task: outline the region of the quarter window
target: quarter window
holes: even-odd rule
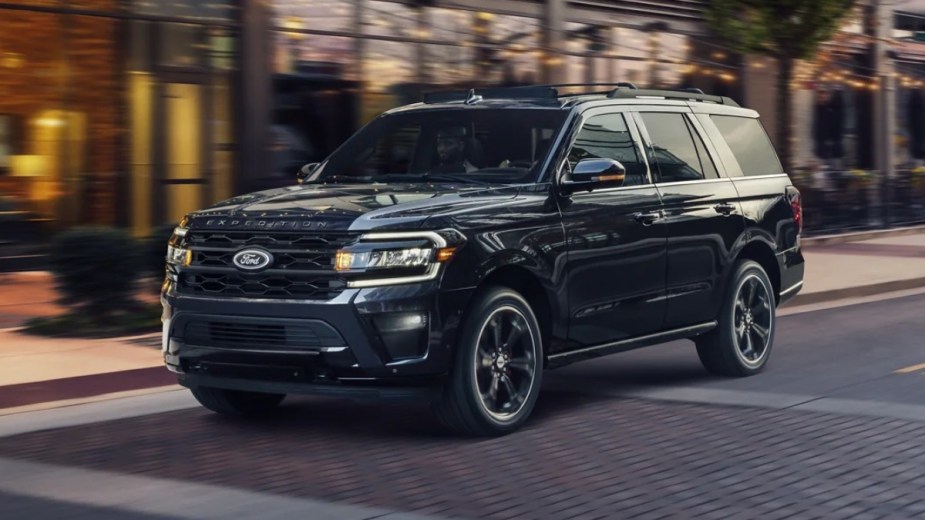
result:
[[[578,135],[568,155],[568,160],[572,169],[581,159],[594,158],[603,158],[616,160],[622,164],[626,170],[624,185],[633,185],[648,184],[647,169],[640,156],[623,114],[602,114],[590,118],[586,121]]]
[[[740,166],[745,176],[770,175],[784,172],[767,134],[758,119],[734,116],[726,116],[712,115],[712,120],[727,143]]]
[[[658,168],[660,182],[673,182],[706,179],[718,177],[715,166],[707,153],[704,145],[684,115],[680,113],[653,112],[640,114],[651,141],[651,153]]]

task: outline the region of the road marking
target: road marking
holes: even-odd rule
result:
[[[899,373],[902,374],[916,372],[921,370],[925,370],[925,363],[905,367],[895,371],[895,373]]]

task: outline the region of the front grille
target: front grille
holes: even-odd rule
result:
[[[268,272],[253,274],[193,272],[187,272],[180,274],[180,292],[196,295],[208,295],[254,297],[315,299],[330,299],[336,297],[346,286],[345,281],[332,277],[322,277],[304,276],[297,274],[272,274]]]
[[[336,297],[346,286],[344,280],[338,277],[333,264],[336,251],[355,240],[356,235],[348,233],[314,233],[234,231],[211,231],[191,230],[187,237],[187,245],[192,252],[191,265],[180,274],[178,288],[181,293],[203,296],[224,296],[309,299],[324,300]],[[237,251],[254,245],[272,252],[274,260],[269,269],[258,273],[249,273],[238,270],[231,261]]]
[[[211,319],[196,319],[185,324],[184,339],[186,344],[233,349],[237,348],[288,350],[317,350],[322,347],[342,345],[343,341],[330,327],[323,324],[310,322],[294,323],[278,323],[227,321]]]

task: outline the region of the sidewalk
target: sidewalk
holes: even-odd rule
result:
[[[55,303],[55,294],[50,274],[41,272],[0,274],[0,411],[0,415],[64,400],[91,399],[121,392],[158,388],[175,387],[175,378],[162,366],[159,333],[131,338],[97,339],[42,338],[24,334],[15,330],[31,317],[56,315],[64,310]],[[916,234],[886,235],[848,243],[840,239],[806,239],[804,247],[806,268],[804,289],[785,307],[789,308],[841,299],[925,287],[925,228]]]
[[[901,290],[925,287],[925,229],[916,235],[888,236],[855,242],[836,242],[807,240],[803,252],[806,262],[805,282],[802,291],[789,303],[787,307],[854,297],[865,296]]]

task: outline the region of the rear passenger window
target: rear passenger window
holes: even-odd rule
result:
[[[659,182],[672,182],[696,180],[717,177],[716,169],[707,153],[705,147],[691,127],[685,116],[680,113],[652,113],[640,113],[652,143],[652,154],[658,167]]]
[[[713,115],[712,120],[727,143],[740,166],[745,176],[770,175],[784,172],[767,134],[758,119],[742,117]]]
[[[589,118],[580,131],[573,146],[568,155],[568,160],[572,168],[582,159],[591,158],[606,158],[618,161],[626,168],[625,186],[631,185],[648,184],[646,167],[637,152],[637,148],[628,128],[625,118],[622,114],[603,114]]]

